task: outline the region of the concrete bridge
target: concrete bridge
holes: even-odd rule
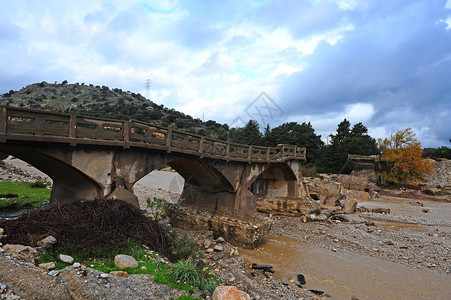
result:
[[[305,194],[301,179],[300,163],[305,160],[305,148],[288,145],[280,145],[276,148],[237,144],[216,140],[193,134],[134,120],[127,121],[113,120],[43,111],[0,106],[0,151],[13,155],[31,164],[50,176],[54,183],[50,200],[51,204],[68,203],[75,201],[101,199],[113,194],[119,189],[132,195],[134,183],[153,170],[169,165],[185,178],[185,185],[182,194],[182,205],[198,208],[212,212],[227,212],[246,216],[256,211],[256,197],[303,198]]]

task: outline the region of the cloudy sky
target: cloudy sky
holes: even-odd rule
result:
[[[264,126],[267,122],[273,127],[286,121],[311,122],[317,133],[325,137],[336,130],[337,124],[346,117],[353,123],[364,122],[373,137],[385,137],[399,129],[413,127],[424,147],[450,146],[451,130],[451,0],[265,0],[195,1],[185,0],[149,1],[102,1],[0,0],[0,93],[17,90],[29,84],[44,81],[50,82],[89,83],[147,94],[146,79],[151,79],[149,98],[153,101],[197,117],[240,126],[252,117]]]

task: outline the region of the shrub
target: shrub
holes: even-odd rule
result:
[[[310,167],[304,166],[306,167],[301,167],[301,171],[304,177],[317,177],[317,171],[315,167],[315,166]]]
[[[434,193],[435,196],[444,196],[451,195],[451,192],[449,192],[445,190],[441,190]]]
[[[1,152],[0,153],[0,161],[6,159],[9,155],[5,153]]]
[[[36,181],[30,184],[30,187],[35,188],[46,188],[47,186],[47,184],[43,183],[44,182],[37,180],[39,181]]]
[[[191,239],[186,235],[180,238],[179,239],[174,233],[170,238],[171,248],[171,252],[169,256],[171,261],[176,261],[190,259],[196,259],[200,257],[201,253],[198,245]]]
[[[149,200],[151,199],[149,198],[146,199],[148,206],[152,209],[153,219],[158,221],[163,219],[167,217],[170,203],[163,199],[158,198],[154,197],[153,200]]]
[[[169,270],[167,274],[169,280],[175,283],[177,282],[189,284],[193,286],[199,287],[203,284],[205,276],[197,265],[193,263],[189,258],[185,260],[181,260],[173,264]]]

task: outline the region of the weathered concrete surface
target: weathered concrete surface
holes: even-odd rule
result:
[[[301,216],[310,212],[317,204],[313,201],[297,199],[279,198],[259,198],[257,201],[257,211],[266,213],[271,214],[277,214],[291,216]]]
[[[20,143],[11,144],[0,144],[0,148],[5,149],[11,154],[28,162],[47,174],[54,180],[50,204],[68,203],[80,200],[90,200],[106,198],[123,200],[138,205],[133,193],[133,185],[140,179],[155,169],[168,165],[177,171],[185,180],[184,187],[181,198],[181,205],[206,210],[210,212],[231,213],[243,216],[250,216],[256,212],[256,194],[260,197],[286,197],[294,199],[300,199],[306,195],[300,170],[300,161],[290,161],[275,163],[228,162],[224,160],[218,160],[162,151],[135,149],[126,149],[111,147],[70,147],[57,144],[53,145],[32,144],[26,146]]]
[[[139,202],[138,197],[131,192],[127,190],[122,186],[118,186],[112,193],[108,195],[107,200],[121,200],[131,204],[138,208],[139,208]]]
[[[237,218],[233,215],[220,215],[185,207],[177,207],[173,206],[170,210],[169,218],[172,225],[178,227],[189,230],[212,230],[216,237],[224,237],[226,241],[237,246],[248,248],[255,248],[262,244],[266,241],[267,235],[271,228],[273,221],[257,215],[246,220]]]
[[[366,191],[367,189],[368,184],[368,180],[363,177],[352,176],[350,175],[342,174],[337,178],[337,182],[341,183],[342,187],[347,189],[361,191]]]

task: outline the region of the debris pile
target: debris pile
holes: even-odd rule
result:
[[[36,246],[37,242],[50,235],[56,238],[59,246],[69,245],[76,249],[85,249],[89,251],[99,245],[117,247],[126,246],[128,239],[139,242],[163,254],[168,254],[170,246],[169,237],[166,230],[157,222],[146,217],[141,210],[120,200],[97,200],[72,203],[32,212],[13,220],[6,220],[1,225],[9,234],[3,243],[18,244]]]

